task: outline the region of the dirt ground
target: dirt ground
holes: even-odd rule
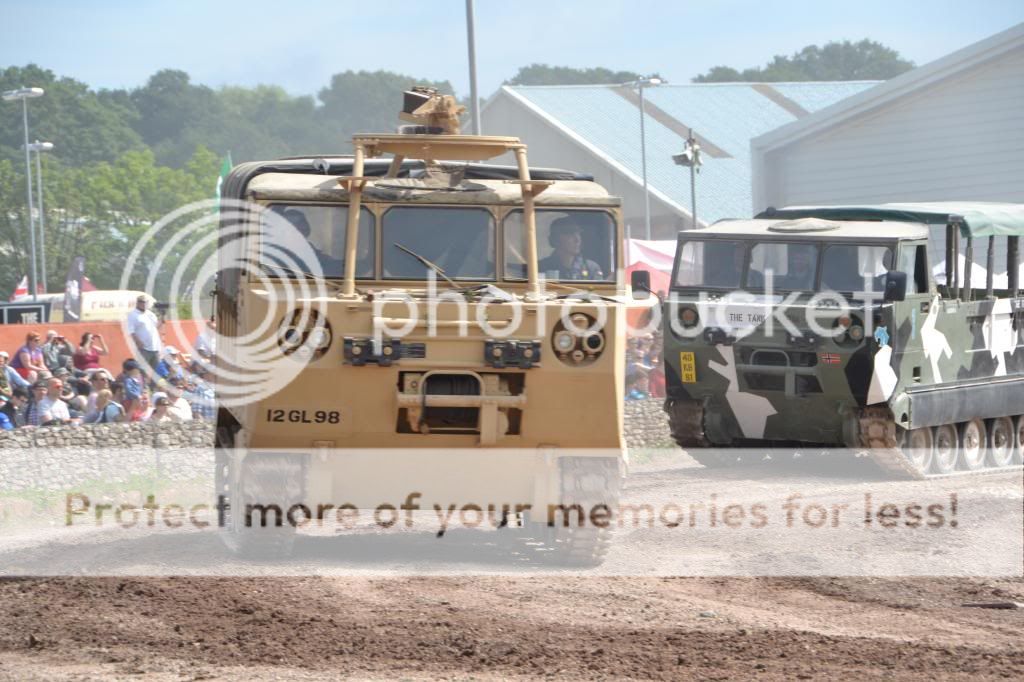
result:
[[[963,608],[967,600],[1024,600],[1024,581],[852,579],[475,578],[277,578],[9,579],[0,584],[0,676],[4,679],[214,679],[500,679],[515,678],[606,679],[794,679],[888,677],[904,679],[1024,678],[1024,611]]]
[[[0,680],[191,679],[261,680],[408,679],[752,679],[775,680],[835,678],[949,679],[1024,678],[1024,611],[965,608],[964,602],[1024,602],[1024,579],[940,578],[705,578],[532,575],[397,576],[323,575],[310,559],[303,577],[65,577],[0,579]],[[824,489],[826,477],[755,470],[719,474],[673,462],[638,468],[628,487],[635,499],[685,483],[689,492],[732,491],[738,496],[755,494],[768,477],[806,489]],[[613,567],[686,546],[638,540],[647,536],[635,531],[608,556]],[[93,550],[123,557],[139,546],[122,540]],[[990,477],[964,483],[964,492],[995,489]],[[59,558],[62,548],[46,546],[37,556]],[[878,481],[879,493],[900,489],[904,484]],[[832,477],[830,491],[850,485]],[[209,555],[230,568],[230,556]],[[32,554],[21,546],[7,554]]]

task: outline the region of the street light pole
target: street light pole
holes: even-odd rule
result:
[[[36,170],[38,201],[37,202],[39,214],[39,233],[40,263],[41,277],[44,293],[47,293],[47,267],[45,243],[45,214],[43,202],[43,180],[41,164],[41,154],[45,151],[51,151],[54,147],[53,143],[36,140],[30,147],[36,154]]]
[[[2,97],[4,101],[16,101],[20,99],[23,105],[23,124],[26,170],[26,183],[31,256],[30,281],[32,300],[37,301],[37,284],[35,235],[31,161],[30,157],[27,106],[27,99],[41,96],[45,93],[42,88],[23,88],[4,92]]]
[[[473,0],[466,0],[466,14],[469,70],[472,124],[471,131],[474,135],[480,135],[482,128],[480,117],[479,101],[477,87],[475,45],[475,31],[474,4]]]
[[[650,240],[652,236],[650,208],[650,200],[647,175],[645,123],[645,103],[644,88],[663,84],[665,81],[655,76],[641,77],[628,85],[638,88],[639,99],[640,119],[641,149],[642,175],[645,206],[645,239]]]
[[[672,156],[673,161],[679,166],[689,167],[690,171],[691,199],[691,207],[692,227],[696,228],[698,224],[697,215],[696,186],[696,176],[702,164],[702,158],[701,149],[691,127],[683,150],[680,154]]]

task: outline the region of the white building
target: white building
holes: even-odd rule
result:
[[[755,213],[771,206],[960,200],[1024,202],[1024,23],[752,139],[753,209]]]

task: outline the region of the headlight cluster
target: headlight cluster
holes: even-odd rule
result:
[[[844,315],[836,319],[833,325],[835,332],[833,338],[838,343],[849,343],[858,344],[864,339],[865,331],[862,323],[857,317],[853,316]]]
[[[312,308],[308,311],[296,310],[285,316],[279,327],[277,337],[279,346],[283,354],[287,356],[295,354],[304,360],[314,360],[323,356],[328,350],[332,342],[332,333],[329,321]]]
[[[574,365],[587,365],[597,360],[600,356],[606,345],[604,330],[595,329],[595,319],[588,315],[583,313],[574,313],[570,316],[568,326],[563,320],[559,320],[554,329],[551,339],[553,350],[560,361]]]

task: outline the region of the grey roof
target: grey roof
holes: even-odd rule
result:
[[[688,239],[700,235],[731,236],[748,236],[784,240],[804,240],[827,241],[835,239],[853,239],[862,240],[885,239],[926,239],[930,230],[924,225],[917,223],[866,221],[830,221],[813,218],[804,218],[796,220],[773,220],[769,219],[727,220],[696,230],[683,233]]]
[[[698,177],[698,215],[703,222],[751,214],[751,178],[750,139],[877,85],[877,81],[758,83],[706,83],[671,85],[645,88],[648,180],[652,193],[687,215],[690,210],[689,169],[675,165],[670,156],[682,151],[687,131],[692,126],[703,148],[703,166]],[[584,86],[504,86],[485,107],[503,95],[513,98],[639,184],[642,176],[639,111],[635,90],[617,85],[592,85]]]

